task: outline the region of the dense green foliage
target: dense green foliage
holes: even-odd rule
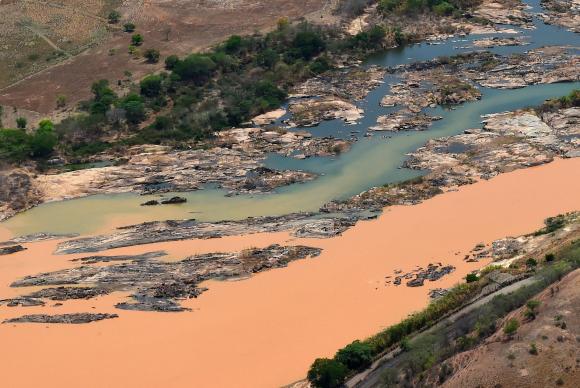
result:
[[[338,351],[335,358],[341,363],[351,370],[362,370],[371,365],[373,359],[372,348],[368,343],[361,342],[357,340]]]
[[[386,15],[395,14],[413,15],[418,13],[433,12],[441,16],[449,16],[455,14],[459,16],[463,10],[466,10],[475,6],[482,2],[479,0],[397,0],[380,0],[378,7],[381,12]]]
[[[54,132],[53,124],[48,120],[44,120],[39,123],[39,128],[32,133],[28,133],[22,129],[0,129],[0,160],[6,160],[12,162],[20,162],[30,158],[38,158],[40,159],[49,157],[52,153],[57,142],[57,138]]]
[[[315,386],[318,387],[337,388],[341,387],[348,373],[348,369],[340,362],[330,359],[320,358],[315,360],[310,369],[307,376],[309,381]]]

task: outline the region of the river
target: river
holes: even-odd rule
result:
[[[400,168],[407,155],[430,139],[457,134],[466,129],[481,127],[481,115],[537,105],[549,98],[562,96],[579,87],[580,83],[537,85],[511,90],[480,88],[483,96],[481,100],[464,104],[454,109],[428,108],[427,113],[443,116],[442,120],[433,123],[429,130],[421,132],[401,132],[384,136],[380,133],[370,138],[363,136],[369,127],[375,124],[378,116],[386,114],[394,108],[379,107],[380,99],[389,92],[389,84],[397,81],[391,76],[387,75],[383,84],[369,93],[359,105],[366,113],[356,125],[348,125],[340,120],[325,121],[310,130],[314,136],[350,137],[354,133],[359,139],[349,151],[337,157],[319,157],[300,160],[270,154],[265,165],[272,168],[307,170],[321,175],[314,181],[286,186],[270,194],[226,196],[225,190],[209,187],[195,192],[174,193],[188,198],[188,203],[178,206],[142,207],[138,205],[150,198],[132,193],[99,195],[41,205],[0,224],[16,235],[41,232],[64,233],[92,233],[116,226],[155,220],[196,218],[201,221],[211,221],[245,218],[251,216],[279,215],[302,211],[317,211],[323,204],[335,199],[344,199],[375,186],[402,181],[418,176],[423,172]],[[397,48],[372,56],[365,65],[395,66],[421,60],[427,60],[443,55],[447,56],[474,50],[470,43],[482,35],[449,39],[435,44],[422,43]],[[516,29],[519,35],[528,37],[530,45],[510,47],[497,47],[489,50],[500,54],[518,53],[546,45],[561,45],[580,46],[580,36],[558,27],[545,24],[534,17],[534,29]],[[539,12],[539,0],[528,2],[534,12]]]

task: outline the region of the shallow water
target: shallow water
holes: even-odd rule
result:
[[[319,173],[320,177],[314,181],[280,188],[273,194],[225,196],[225,191],[214,188],[179,194],[188,198],[188,204],[141,208],[139,204],[155,196],[142,196],[132,193],[94,196],[42,205],[0,224],[16,235],[39,232],[67,232],[94,233],[106,227],[156,220],[193,218],[210,221],[226,219],[237,219],[253,216],[278,215],[301,211],[314,211],[330,200],[347,198],[374,186],[406,180],[422,174],[422,172],[400,168],[407,154],[422,145],[430,139],[457,134],[466,129],[480,127],[481,115],[537,105],[548,98],[562,96],[579,87],[580,83],[537,85],[515,90],[504,90],[481,88],[482,100],[465,104],[453,110],[427,109],[428,113],[443,116],[442,120],[434,122],[430,129],[423,132],[377,133],[371,138],[362,137],[369,126],[375,125],[377,117],[393,109],[379,107],[380,100],[389,90],[389,83],[397,80],[388,75],[384,84],[369,93],[366,99],[359,104],[365,111],[365,116],[355,125],[348,125],[340,120],[327,121],[315,128],[308,128],[316,136],[352,137],[354,131],[359,139],[348,152],[337,157],[322,157],[299,160],[272,154],[265,162],[268,167],[280,169],[300,169]],[[474,49],[457,49],[482,36],[481,35],[447,40],[438,45],[418,44],[390,50],[370,58],[366,65],[394,66],[444,55],[452,55]],[[536,19],[534,29],[520,31],[520,35],[529,36],[532,44],[525,46],[499,47],[490,50],[501,54],[514,53],[549,44],[580,46],[580,37],[561,28],[543,24]],[[537,12],[539,1],[531,1],[532,8]]]

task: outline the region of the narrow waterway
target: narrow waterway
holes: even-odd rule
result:
[[[388,75],[384,84],[372,91],[360,104],[366,115],[355,125],[348,125],[340,120],[327,121],[315,128],[308,128],[316,136],[332,136],[346,138],[356,134],[358,140],[350,151],[337,157],[322,157],[299,160],[272,154],[265,163],[270,168],[307,170],[320,174],[319,178],[310,182],[282,187],[272,194],[227,196],[225,191],[213,188],[179,194],[188,198],[188,203],[179,206],[139,207],[147,198],[133,193],[95,196],[43,205],[19,215],[1,225],[16,235],[40,232],[67,233],[93,233],[109,226],[156,220],[194,218],[204,221],[245,218],[251,216],[278,215],[302,211],[316,211],[323,204],[334,199],[344,199],[374,186],[407,180],[423,172],[400,168],[406,155],[430,139],[457,134],[466,129],[480,127],[481,115],[537,105],[549,98],[562,96],[579,87],[580,83],[568,83],[530,86],[522,89],[508,90],[481,88],[482,100],[464,104],[451,110],[441,108],[427,109],[428,113],[443,116],[442,120],[433,123],[429,130],[422,132],[403,132],[386,135],[380,132],[370,138],[362,137],[369,127],[375,124],[378,116],[388,113],[392,108],[379,107],[380,99],[389,92],[389,84],[397,81]],[[474,50],[470,43],[480,35],[451,39],[433,44],[423,43],[390,50],[370,58],[366,65],[394,66],[420,60],[426,60],[445,55],[451,55]],[[516,53],[546,45],[580,46],[580,37],[559,27],[547,25],[535,18],[533,29],[517,29],[519,35],[528,37],[529,46],[499,47],[490,50],[501,54]],[[535,12],[539,11],[539,1],[529,2]]]

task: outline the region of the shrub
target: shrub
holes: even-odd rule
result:
[[[545,255],[545,261],[548,262],[553,262],[555,259],[556,258],[554,254],[553,253],[549,253]]]
[[[314,362],[308,372],[307,377],[314,387],[323,388],[336,388],[341,387],[348,373],[348,370],[346,366],[336,360],[323,358],[317,358]]]
[[[62,95],[57,95],[56,100],[56,104],[57,108],[62,108],[66,106],[67,101],[66,96]]]
[[[114,10],[108,14],[108,22],[111,24],[115,24],[119,22],[121,17],[121,15],[118,11]]]
[[[514,318],[509,319],[504,327],[504,333],[510,337],[511,337],[516,333],[519,328],[520,325],[518,320]]]
[[[452,14],[454,12],[455,8],[454,6],[445,1],[442,2],[434,6],[433,9],[435,13],[441,16],[448,16]]]
[[[371,365],[373,359],[371,346],[367,343],[364,343],[357,340],[348,345],[337,352],[335,359],[352,370],[362,370]]]
[[[23,117],[18,117],[16,120],[16,124],[18,129],[25,129],[27,126],[27,119]]]
[[[479,277],[475,274],[468,274],[466,277],[466,282],[469,283],[475,282],[479,280]]]
[[[535,259],[531,258],[530,258],[526,260],[526,266],[531,269],[535,268],[537,265],[537,261]]]
[[[538,355],[538,351],[535,343],[531,343],[530,346],[529,353],[533,355]]]
[[[143,38],[141,34],[133,34],[131,38],[131,44],[134,46],[138,46],[142,45],[144,39]]]
[[[148,63],[156,63],[158,62],[160,58],[160,54],[158,50],[151,48],[146,50],[145,51],[143,55],[145,59],[146,59]]]
[[[128,33],[131,33],[135,31],[136,27],[136,25],[135,24],[131,22],[128,22],[123,25],[123,30]]]

